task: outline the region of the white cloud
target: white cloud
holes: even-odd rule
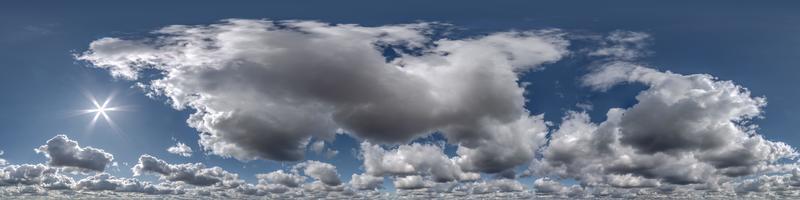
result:
[[[295,173],[286,173],[282,170],[276,171],[264,174],[257,174],[260,183],[265,184],[279,184],[288,187],[293,187],[291,188],[297,187],[301,185],[306,181],[306,177],[300,175]]]
[[[400,189],[404,189],[408,190],[425,188],[429,185],[421,176],[417,175],[409,175],[411,176],[400,177],[396,177],[394,181],[394,184],[395,188]]]
[[[27,164],[21,165],[11,165],[0,168],[0,186],[7,186],[20,184],[25,185],[35,185],[43,183],[48,176],[55,176],[59,170],[40,164],[33,165]]]
[[[587,55],[601,57],[608,57],[614,60],[633,60],[645,56],[650,53],[645,49],[650,39],[650,35],[646,33],[626,31],[615,31],[605,38],[605,40],[601,41],[601,47],[592,51]]]
[[[350,185],[354,188],[361,190],[372,190],[382,188],[383,180],[384,182],[384,177],[378,177],[366,174],[353,174],[351,177]]]
[[[209,25],[187,26],[170,26],[157,31],[158,38],[139,40],[104,38],[92,42],[89,50],[77,57],[109,71],[116,77],[141,81],[152,94],[167,96],[177,109],[190,108],[197,110],[187,122],[202,133],[200,144],[212,153],[241,159],[300,160],[309,139],[330,140],[338,128],[376,143],[401,143],[440,130],[452,144],[459,144],[464,166],[478,171],[499,172],[529,162],[538,147],[543,144],[546,128],[540,116],[532,116],[524,107],[524,89],[518,85],[519,74],[538,68],[542,64],[556,61],[566,54],[566,42],[554,31],[506,32],[465,39],[433,39],[428,36],[430,25],[426,23],[369,27],[347,24],[333,25],[310,21],[235,20]],[[400,56],[387,63],[382,49],[400,45],[415,52],[410,53],[394,48]],[[151,81],[139,75],[146,69],[160,71],[164,76]]]
[[[58,135],[47,141],[46,144],[34,149],[38,153],[44,154],[49,160],[48,164],[51,166],[64,167],[72,167],[84,170],[103,171],[113,160],[113,155],[104,151],[104,150],[91,147],[80,147],[78,143],[64,135]]]
[[[8,162],[4,159],[0,158],[0,166],[8,164],[6,163]],[[2,150],[0,150],[0,155],[1,157],[4,153],[4,151]]]
[[[145,182],[130,178],[120,178],[112,176],[106,173],[101,173],[87,177],[77,182],[74,186],[76,190],[104,191],[127,192],[151,194],[178,194],[183,193],[183,191],[175,190],[163,185],[154,185],[148,182]]]
[[[189,157],[192,155],[193,151],[190,146],[183,144],[185,143],[178,142],[175,146],[169,147],[167,150],[169,153],[179,155],[185,157]]]
[[[361,155],[363,159],[365,169],[367,174],[375,176],[388,176],[423,175],[430,176],[437,182],[447,182],[457,180],[476,180],[481,176],[476,173],[464,172],[458,162],[458,158],[449,158],[444,153],[440,147],[433,145],[416,143],[408,145],[401,145],[396,148],[388,151],[377,145],[373,145],[364,141],[361,145]]]

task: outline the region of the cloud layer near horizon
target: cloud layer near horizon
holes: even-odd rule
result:
[[[275,198],[450,198],[611,197],[741,197],[798,196],[800,183],[795,149],[785,143],[767,140],[756,132],[752,119],[761,117],[767,99],[753,96],[745,87],[704,74],[686,75],[660,71],[635,61],[651,53],[646,50],[650,36],[645,33],[617,31],[593,41],[598,45],[587,51],[568,51],[569,33],[557,30],[509,31],[462,38],[449,38],[439,32],[442,24],[423,23],[367,27],[351,24],[329,24],[313,21],[279,21],[234,19],[208,25],[175,25],[160,29],[141,39],[100,38],[76,58],[108,71],[115,77],[137,82],[150,96],[166,96],[174,108],[195,111],[186,122],[200,133],[201,151],[244,161],[253,160],[300,161],[288,168],[256,175],[257,183],[247,183],[233,172],[199,163],[174,163],[149,155],[141,155],[132,170],[134,178],[115,177],[104,171],[115,157],[101,149],[83,146],[61,134],[35,150],[50,159],[47,164],[8,165],[0,170],[0,196],[34,194],[58,196],[85,195],[92,197],[151,195],[244,198],[270,197]],[[545,122],[541,113],[532,113],[525,108],[525,88],[520,76],[579,53],[596,61],[589,73],[576,79],[596,93],[624,84],[642,84],[647,88],[637,94],[633,107],[608,109],[605,121],[595,122],[584,112],[568,111],[559,125]],[[317,154],[337,154],[324,146],[334,143],[334,134],[347,134],[362,140],[357,153],[364,171],[356,174],[340,174],[335,164],[303,159],[307,147]],[[412,141],[436,133],[445,135],[446,145]],[[193,151],[180,142],[167,151],[189,157]],[[95,174],[76,181],[67,173],[76,169]],[[387,178],[397,191],[390,195],[382,188]],[[522,176],[536,176],[530,186],[516,179]],[[144,176],[158,177],[159,184],[135,179]],[[444,152],[447,145],[456,147],[455,155]],[[564,185],[560,180],[578,180],[576,185]]]

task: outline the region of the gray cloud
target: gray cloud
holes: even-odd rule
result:
[[[609,57],[615,60],[633,60],[648,55],[650,52],[645,49],[651,39],[649,34],[640,32],[622,31],[617,30],[613,32],[600,41],[600,47],[588,53],[589,56],[602,57]]]
[[[142,40],[127,40],[116,38],[104,38],[92,42],[88,51],[77,57],[109,71],[116,77],[141,81],[151,94],[167,96],[177,109],[192,108],[196,111],[187,122],[202,133],[200,144],[212,153],[242,159],[301,160],[310,137],[329,141],[338,129],[378,143],[402,143],[435,131],[443,132],[450,142],[461,145],[464,166],[477,171],[498,172],[529,162],[542,142],[547,131],[540,116],[532,116],[524,107],[524,89],[517,84],[519,75],[547,63],[557,61],[565,54],[567,42],[555,31],[505,32],[464,39],[431,39],[428,34],[433,26],[427,23],[369,27],[347,24],[333,25],[309,21],[228,20],[218,24],[194,26],[170,26],[157,31],[158,38]],[[164,76],[155,80],[145,80],[139,73],[147,68],[163,72]],[[382,51],[394,47],[399,56],[388,62]],[[400,49],[414,49],[414,54]]]
[[[719,190],[719,184],[729,181],[730,177],[738,177],[755,173],[780,171],[788,166],[778,163],[779,159],[794,159],[798,153],[785,143],[769,141],[757,134],[748,124],[748,120],[760,116],[762,107],[767,103],[764,98],[751,96],[749,91],[729,81],[720,81],[709,75],[683,75],[659,71],[629,63],[614,62],[598,68],[582,80],[588,86],[602,91],[620,83],[629,82],[644,83],[650,87],[636,96],[638,104],[626,109],[615,108],[608,111],[606,121],[599,124],[593,124],[585,113],[570,113],[563,121],[558,130],[554,132],[549,145],[543,152],[543,159],[531,165],[531,170],[543,175],[553,175],[566,178],[575,178],[587,185],[624,188],[659,187],[669,184],[685,185],[690,184],[705,184],[709,190]]]
[[[476,194],[499,193],[516,192],[520,192],[525,190],[525,188],[522,184],[515,180],[509,179],[499,179],[495,180],[485,181],[473,183],[469,185],[471,194]]]
[[[80,169],[98,171],[104,171],[107,165],[109,165],[113,160],[113,155],[104,151],[101,149],[90,147],[80,147],[76,141],[70,140],[66,135],[58,135],[47,141],[47,143],[35,149],[37,153],[44,154],[49,160],[48,164],[51,166],[64,167],[74,167]]]
[[[141,155],[139,159],[138,163],[131,169],[135,176],[137,176],[150,173],[160,175],[161,179],[172,181],[180,181],[189,184],[199,186],[208,186],[215,185],[233,187],[237,186],[242,183],[237,174],[228,172],[219,167],[206,168],[202,163],[169,164],[165,161],[149,155]]]
[[[798,188],[800,185],[800,172],[796,169],[791,172],[792,173],[773,175],[763,175],[750,179],[743,180],[742,182],[738,183],[734,186],[734,190],[739,196],[760,197],[800,197],[800,193],[798,193]]]
[[[329,186],[336,186],[341,185],[342,182],[338,173],[335,166],[330,164],[317,161],[310,160],[302,163],[297,164],[294,169],[302,169],[304,174],[313,178]]]
[[[11,165],[0,168],[0,186],[20,185],[34,185],[43,183],[49,177],[54,176],[58,176],[57,174],[58,170],[41,164],[32,165],[28,164],[24,164],[22,165]]]

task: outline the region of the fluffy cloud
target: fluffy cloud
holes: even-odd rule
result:
[[[197,186],[208,186],[215,185],[231,187],[237,186],[242,183],[237,174],[228,172],[219,167],[206,168],[202,163],[169,164],[165,161],[149,155],[141,155],[139,159],[138,163],[131,169],[135,176],[137,176],[150,173],[160,175],[161,179],[172,181],[178,181]]]
[[[294,169],[302,169],[305,175],[309,176],[329,186],[339,186],[342,182],[338,173],[335,166],[330,164],[317,161],[310,160],[296,165]]]
[[[558,197],[562,198],[566,197],[573,198],[585,198],[589,195],[587,191],[582,187],[578,185],[566,186],[557,181],[547,178],[540,178],[535,180],[533,184],[534,189],[537,196],[543,196]]]
[[[777,162],[782,159],[794,159],[798,153],[785,143],[769,141],[756,133],[754,127],[748,123],[751,118],[759,117],[766,102],[763,97],[752,97],[749,91],[729,81],[720,81],[707,74],[683,75],[659,71],[625,62],[614,62],[598,68],[583,79],[584,84],[598,90],[605,90],[620,83],[631,82],[646,84],[649,88],[636,96],[637,104],[627,109],[614,108],[608,111],[606,121],[599,124],[592,123],[585,113],[571,112],[563,121],[558,130],[553,133],[549,146],[543,152],[543,159],[532,164],[530,169],[542,175],[555,175],[560,177],[577,179],[587,185],[625,188],[648,187],[658,187],[667,184],[685,185],[690,184],[705,184],[707,189],[718,190],[720,184],[733,178],[755,173],[780,171],[785,166]]]
[[[800,190],[798,190],[800,186],[800,172],[798,169],[794,169],[791,173],[774,175],[763,175],[755,178],[743,180],[743,181],[735,185],[734,190],[738,195],[756,197],[791,197],[795,198],[800,197]]]
[[[105,191],[126,192],[130,192],[150,194],[177,194],[182,193],[182,191],[174,190],[164,186],[151,184],[148,182],[143,182],[136,179],[126,178],[118,178],[105,173],[100,173],[93,176],[87,177],[77,182],[74,186],[76,190]]]
[[[35,150],[38,153],[44,154],[49,160],[48,164],[51,166],[66,167],[72,167],[85,170],[102,171],[113,161],[113,155],[104,151],[101,149],[90,147],[80,147],[77,141],[71,140],[66,135],[57,135]]]
[[[257,177],[260,183],[264,183],[265,184],[269,183],[274,184],[279,184],[288,187],[293,187],[291,188],[297,187],[304,183],[306,179],[306,177],[300,175],[295,173],[287,173],[282,170],[276,171],[264,174],[258,174]]]
[[[0,186],[25,185],[41,185],[46,188],[51,189],[62,189],[67,188],[74,182],[72,178],[60,174],[58,169],[49,167],[45,165],[39,164],[34,165],[28,164],[24,164],[22,165],[11,165],[0,168]]]
[[[330,140],[338,129],[378,143],[402,143],[435,131],[442,132],[451,143],[459,144],[464,166],[477,171],[499,172],[530,161],[536,150],[543,142],[547,130],[540,116],[533,116],[524,107],[524,89],[518,83],[520,74],[538,68],[543,64],[556,61],[566,54],[566,42],[554,31],[505,32],[464,39],[433,39],[430,35],[435,26],[427,23],[366,27],[350,24],[331,25],[312,21],[278,21],[234,19],[211,25],[171,26],[156,31],[157,37],[141,40],[105,38],[92,42],[88,51],[77,57],[100,68],[107,69],[116,77],[140,81],[154,95],[167,96],[176,109],[191,108],[196,111],[187,122],[202,133],[200,143],[204,149],[216,154],[242,159],[300,160],[310,138]],[[148,70],[159,71],[164,76],[149,81],[141,73]],[[385,51],[397,55],[386,58]]]
[[[169,153],[179,155],[185,157],[189,157],[191,156],[193,152],[191,148],[187,145],[183,144],[185,143],[178,142],[175,146],[169,147],[167,150]]]
[[[425,188],[429,185],[421,176],[417,175],[410,175],[412,176],[399,177],[395,178],[394,183],[395,188],[400,189],[416,189]]]
[[[374,176],[380,176],[429,175],[437,182],[447,182],[457,180],[476,180],[481,176],[476,173],[464,172],[458,162],[460,158],[449,158],[445,155],[440,147],[433,145],[416,143],[409,145],[401,145],[394,149],[387,151],[378,145],[374,145],[364,141],[361,145],[361,155],[364,162],[364,167],[367,174]]]
[[[363,190],[372,190],[382,188],[382,186],[384,179],[383,177],[378,177],[366,174],[352,174],[350,182],[350,186],[356,189]]]

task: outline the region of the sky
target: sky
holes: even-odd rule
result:
[[[207,1],[65,2],[11,1],[0,4],[0,131],[0,197],[189,198],[261,199],[266,198],[409,198],[601,198],[701,197],[706,198],[797,198],[800,194],[800,171],[797,160],[800,137],[793,131],[800,118],[799,92],[800,36],[798,3],[790,1],[755,2],[571,1],[528,2],[428,1],[387,2],[373,1],[316,1],[223,3]]]

